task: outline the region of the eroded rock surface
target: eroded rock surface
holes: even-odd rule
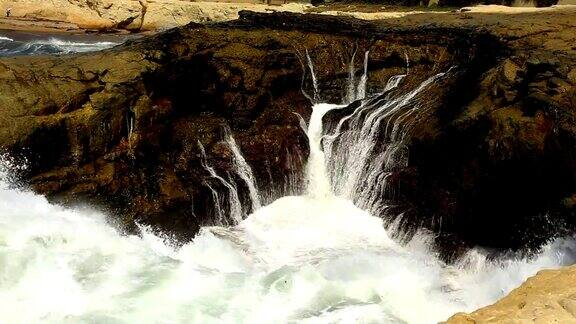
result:
[[[475,14],[418,15],[379,23],[327,16],[243,13],[240,21],[208,26],[194,24],[98,53],[56,57],[27,57],[0,60],[0,146],[15,158],[28,160],[29,167],[20,177],[34,189],[53,200],[70,204],[86,202],[104,207],[130,229],[136,220],[188,239],[202,226],[233,221],[216,217],[214,191],[225,197],[227,188],[207,170],[207,166],[239,185],[245,214],[251,212],[246,191],[232,165],[232,153],[226,139],[232,134],[255,173],[259,187],[272,198],[301,189],[302,169],[309,147],[297,116],[307,119],[311,104],[305,94],[311,94],[312,86],[304,55],[308,51],[317,74],[322,101],[343,102],[352,54],[370,50],[368,93],[378,93],[390,76],[406,71],[406,57],[410,57],[410,72],[403,86],[410,87],[435,74],[456,66],[453,76],[427,91],[429,114],[410,136],[408,168],[397,171],[391,179],[398,190],[394,197],[381,197],[395,204],[385,218],[404,213],[409,228],[425,227],[436,233],[447,259],[461,247],[479,245],[500,250],[538,247],[553,236],[573,233],[576,198],[575,150],[576,86],[576,11],[510,15]],[[543,272],[496,305],[451,319],[456,322],[572,322],[574,315],[573,268]],[[355,74],[363,72],[359,62]]]
[[[557,270],[545,270],[530,278],[522,285],[498,302],[469,314],[459,313],[453,316],[444,323],[451,324],[498,323],[576,323],[576,287],[574,283],[576,279],[576,267],[573,266]]]
[[[425,227],[438,234],[438,242],[444,246],[443,251],[458,256],[461,250],[456,247],[480,245],[500,251],[507,249],[537,248],[552,237],[572,233],[574,228],[574,213],[575,165],[573,161],[575,132],[574,126],[576,85],[573,75],[576,65],[576,49],[568,40],[576,37],[573,33],[575,11],[566,11],[559,15],[549,16],[543,14],[501,15],[427,15],[407,17],[396,21],[397,26],[406,27],[426,21],[436,26],[457,26],[485,31],[498,38],[497,42],[487,41],[478,47],[475,57],[468,66],[453,60],[458,67],[451,78],[427,91],[423,102],[431,108],[426,119],[418,124],[411,136],[408,167],[395,173],[389,178],[395,191],[393,196],[383,198],[394,207],[388,210],[391,215],[403,214],[405,228],[410,229]]]
[[[30,166],[25,177],[37,191],[69,204],[82,200],[100,204],[115,211],[128,226],[137,220],[191,237],[200,225],[215,223],[213,189],[225,195],[226,188],[207,172],[200,146],[206,150],[206,163],[222,175],[231,177],[242,188],[242,181],[233,173],[231,152],[224,139],[231,133],[255,171],[261,190],[273,198],[286,188],[297,191],[308,148],[298,115],[306,119],[310,111],[311,78],[306,66],[306,50],[311,57],[318,79],[321,101],[344,102],[351,57],[358,53],[354,72],[362,74],[361,53],[370,50],[367,85],[368,93],[380,92],[390,76],[405,72],[408,56],[411,70],[403,85],[408,88],[435,74],[456,66],[454,76],[429,92],[430,114],[411,137],[409,166],[392,177],[393,184],[399,188],[387,218],[403,213],[410,228],[425,227],[439,234],[439,242],[453,253],[455,247],[478,245],[500,249],[536,247],[555,235],[572,231],[575,185],[574,150],[575,87],[574,9],[560,12],[508,15],[474,14],[413,15],[402,19],[372,22],[339,17],[278,13],[269,15],[243,12],[239,21],[213,25],[190,25],[99,53],[72,56],[7,59],[0,60],[0,124],[0,145],[17,156],[28,158]]]
[[[4,59],[1,63],[0,105],[2,112],[0,135],[1,145],[15,156],[28,159],[29,167],[24,176],[37,191],[62,202],[73,203],[80,201],[100,204],[117,213],[128,227],[136,220],[191,237],[200,225],[217,223],[212,189],[225,196],[227,188],[207,171],[206,165],[214,168],[219,175],[232,177],[242,190],[243,183],[234,173],[230,148],[225,141],[228,134],[233,135],[256,174],[262,192],[271,199],[300,188],[302,167],[307,155],[307,141],[301,129],[299,115],[306,119],[312,106],[306,95],[312,89],[310,75],[304,67],[306,49],[314,62],[324,100],[340,102],[345,94],[349,65],[353,51],[372,50],[369,87],[376,90],[382,87],[390,76],[404,71],[406,53],[410,54],[414,82],[436,71],[447,69],[456,61],[468,64],[486,35],[446,28],[430,29],[426,35],[405,36],[405,31],[390,33],[392,29],[354,20],[331,17],[279,15],[273,19],[261,20],[264,16],[246,13],[244,19],[234,23],[210,26],[192,25],[98,53],[74,56]],[[203,159],[201,147],[205,148],[207,159]],[[371,27],[373,35],[365,37]],[[247,197],[241,197],[245,206]]]
[[[226,142],[227,134],[233,135],[256,173],[263,191],[281,191],[292,178],[299,180],[303,160],[307,155],[307,141],[300,128],[299,115],[306,116],[310,106],[300,90],[302,70],[290,43],[281,43],[266,35],[241,31],[231,32],[225,29],[210,29],[196,24],[185,28],[96,54],[73,56],[6,59],[0,63],[1,145],[15,156],[28,159],[29,166],[25,176],[36,190],[62,202],[73,203],[85,201],[101,205],[119,214],[126,225],[132,226],[134,218],[146,224],[160,225],[162,229],[189,237],[196,232],[200,224],[215,224],[214,211],[215,203],[210,187],[225,197],[227,188],[206,170],[210,166],[222,177],[235,179],[242,193],[242,182],[234,172],[230,147]]]
[[[262,3],[234,3],[212,2],[200,2],[184,0],[53,0],[49,1],[41,0],[1,0],[0,5],[0,10],[2,14],[9,8],[11,9],[11,17],[16,18],[30,19],[37,22],[28,24],[32,30],[36,29],[35,24],[44,21],[60,22],[67,24],[62,26],[51,26],[61,29],[72,29],[79,28],[84,29],[142,31],[164,30],[194,22],[198,23],[207,22],[219,22],[237,19],[239,10],[250,10],[264,12],[276,10],[302,12],[308,5],[294,3],[271,7]],[[19,25],[19,21],[6,20],[6,26]]]

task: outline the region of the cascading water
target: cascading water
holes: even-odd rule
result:
[[[366,94],[366,85],[367,81],[368,65],[369,51],[366,51],[365,54],[363,70],[363,74],[362,75],[357,89],[356,100],[365,98]]]
[[[356,49],[355,49],[352,55],[350,63],[348,69],[348,80],[346,98],[346,103],[350,103],[356,100],[355,74],[355,65],[354,67],[356,53]]]
[[[261,207],[261,201],[258,190],[255,177],[253,173],[252,169],[248,164],[242,154],[234,138],[229,129],[226,132],[226,142],[230,149],[233,154],[233,161],[234,167],[238,175],[245,183],[248,189],[251,202],[251,205],[253,212]]]
[[[227,220],[228,218],[232,220],[233,224],[237,224],[243,219],[242,206],[236,186],[232,180],[226,180],[218,174],[214,168],[208,165],[205,150],[202,144],[198,141],[198,145],[202,156],[202,165],[206,171],[208,171],[209,175],[220,182],[226,189],[228,194],[228,199],[223,201],[228,202],[228,209],[229,217],[227,218],[223,215],[223,211],[225,210],[221,204],[223,200],[219,196],[218,192],[209,184],[207,184],[208,188],[211,190],[218,219],[218,223],[222,225],[226,225],[230,223]]]
[[[224,187],[228,194],[227,199],[221,199],[217,190],[208,183],[206,185],[211,191],[217,219],[217,223],[221,225],[235,225],[242,221],[247,215],[246,208],[243,208],[238,191],[238,187],[231,177],[227,180],[218,174],[214,168],[208,165],[205,149],[202,144],[198,142],[199,149],[202,157],[201,162],[204,169],[209,173],[210,177],[218,180]],[[251,206],[251,210],[255,211],[261,207],[261,199],[258,190],[255,177],[251,168],[246,161],[241,152],[232,134],[230,129],[225,129],[225,141],[232,154],[232,162],[235,172],[245,184],[248,190]],[[222,212],[227,210],[230,217],[225,217]],[[224,209],[223,202],[228,202],[228,209]],[[232,224],[227,220],[232,219]]]
[[[325,137],[324,148],[328,156],[331,183],[335,194],[352,200],[360,207],[377,215],[381,214],[386,207],[381,197],[386,197],[389,189],[387,179],[395,169],[406,167],[408,162],[406,142],[406,136],[421,116],[426,114],[426,109],[421,109],[415,98],[423,92],[426,88],[446,74],[441,72],[429,78],[413,90],[395,97],[382,96],[387,92],[397,87],[406,75],[398,75],[391,78],[384,88],[384,93],[367,100],[363,100],[353,113],[339,121],[332,134]],[[383,149],[376,150],[379,137],[384,139],[385,144]]]
[[[355,73],[356,75],[355,63],[356,49],[352,55],[351,60],[349,65],[347,91],[345,99],[345,103],[349,104],[357,100],[364,99],[366,95],[366,87],[368,72],[368,67],[369,51],[366,51],[364,57],[363,69],[363,73],[357,85],[355,80],[356,80]],[[312,64],[308,54],[308,60],[309,64]],[[314,73],[312,68],[310,73]],[[317,77],[313,76],[314,80]]]
[[[323,133],[322,117],[329,111],[333,109],[341,108],[344,106],[329,104],[316,104],[313,109],[308,128],[307,133],[310,145],[310,155],[307,166],[308,190],[308,195],[315,197],[325,197],[331,195],[330,183],[327,174],[325,157],[321,145],[321,141]]]
[[[360,183],[327,171],[327,166],[351,165],[350,173],[357,167],[336,148],[327,157],[322,150],[322,118],[326,112],[343,106],[315,103],[307,131],[311,148],[307,169],[308,195],[287,196],[259,209],[233,227],[206,227],[189,243],[177,248],[142,226],[140,236],[122,235],[106,222],[103,216],[90,210],[68,209],[49,204],[44,197],[10,187],[6,180],[7,174],[0,169],[0,322],[11,323],[310,323],[435,323],[458,311],[469,311],[493,302],[541,268],[574,263],[576,244],[570,240],[558,240],[545,247],[540,255],[530,260],[488,261],[481,250],[472,250],[458,264],[446,265],[437,258],[426,235],[418,233],[407,245],[399,245],[389,238],[381,219],[358,207],[342,191],[332,190],[340,185],[355,194],[363,188],[349,189],[349,183]],[[391,143],[401,141],[406,126],[416,112],[408,109],[410,99],[417,94],[411,92],[385,100],[391,104],[365,99],[350,121],[363,120],[358,126],[368,140],[374,124],[386,129]],[[218,175],[204,160],[204,167],[216,180],[233,185]],[[379,115],[371,116],[372,112],[385,107]],[[236,168],[244,164],[236,156]],[[360,152],[370,152],[373,148],[361,148]],[[371,171],[361,170],[369,177]]]
[[[308,50],[306,50],[306,56],[308,67],[310,71],[311,75],[313,88],[314,94],[313,98],[314,102],[318,102],[320,99],[319,88],[318,83],[315,72],[314,71],[314,65],[310,56]]]

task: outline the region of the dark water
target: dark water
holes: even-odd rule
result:
[[[61,34],[40,33],[13,31],[4,31],[0,30],[0,57],[5,57],[31,55],[56,55],[97,51],[112,47],[123,43],[129,36],[86,34]]]

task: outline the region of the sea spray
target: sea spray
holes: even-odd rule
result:
[[[414,89],[405,93],[392,98],[382,95],[364,101],[348,116],[342,119],[324,142],[324,151],[329,152],[329,158],[327,162],[331,171],[330,178],[333,191],[338,195],[353,200],[362,208],[376,214],[381,214],[386,205],[381,201],[387,197],[388,176],[396,169],[407,166],[406,132],[411,124],[411,120],[419,115],[418,102],[414,99],[423,92],[426,88],[445,75],[445,73],[439,73],[427,79]],[[396,88],[405,76],[399,75],[391,78],[386,86],[386,91]],[[380,150],[375,150],[378,137],[384,138],[384,145],[379,146]],[[346,130],[343,129],[346,124]]]
[[[55,38],[29,40],[0,36],[0,57],[30,55],[57,55],[88,52],[103,50],[121,44],[118,42],[105,41],[101,42],[95,41],[80,41],[66,40]]]
[[[221,225],[229,225],[228,218],[232,220],[232,224],[238,224],[243,218],[242,205],[235,185],[232,180],[227,180],[217,174],[216,170],[208,164],[205,150],[201,142],[197,142],[201,153],[201,162],[203,167],[209,174],[213,178],[219,181],[226,189],[228,194],[227,199],[223,200],[228,204],[228,209],[229,217],[223,217],[223,211],[225,210],[221,204],[222,200],[218,195],[217,191],[212,187],[208,185],[208,186],[211,191],[214,198],[216,213],[220,219],[219,220]]]
[[[540,254],[531,259],[515,258],[489,260],[483,250],[473,249],[453,265],[445,265],[431,248],[431,236],[418,232],[408,243],[401,245],[390,239],[382,220],[338,192],[330,180],[336,179],[338,184],[349,182],[346,175],[336,176],[326,170],[331,161],[341,161],[338,167],[347,167],[348,157],[339,159],[344,150],[332,149],[329,158],[322,149],[323,131],[322,118],[326,112],[343,107],[324,103],[314,105],[307,132],[312,150],[307,166],[308,195],[283,197],[255,211],[244,220],[234,217],[240,224],[229,227],[203,227],[193,241],[183,245],[171,244],[142,226],[140,235],[123,235],[108,224],[104,215],[87,209],[69,209],[51,204],[43,197],[24,190],[15,189],[5,183],[4,167],[0,169],[0,323],[63,323],[90,322],[139,323],[354,323],[358,322],[427,323],[442,321],[456,312],[473,310],[492,303],[542,268],[555,267],[575,263],[576,242],[571,239],[558,239],[544,247]],[[373,124],[363,124],[368,118],[384,130],[389,143],[402,143],[421,107],[411,104],[417,88],[409,92],[392,94],[384,100],[366,98],[348,120],[348,127],[357,121],[362,140],[370,138]],[[203,146],[199,144],[204,170],[227,190],[227,202],[239,203],[233,181],[222,178],[208,163]],[[378,158],[389,164],[398,159],[396,148]],[[343,127],[337,135],[338,139],[348,133]],[[374,174],[385,175],[386,169],[377,169]],[[359,190],[372,190],[358,182]],[[231,206],[232,214],[242,209]],[[370,175],[373,170],[361,171]]]
[[[156,322],[221,323],[301,322],[305,323],[352,322],[428,323],[442,321],[457,311],[469,311],[493,302],[540,269],[574,263],[576,244],[571,240],[557,240],[545,247],[542,253],[533,259],[489,261],[481,250],[473,250],[460,262],[451,267],[442,263],[430,249],[430,238],[423,234],[415,236],[407,245],[401,246],[390,240],[380,218],[374,217],[354,205],[351,201],[333,196],[288,196],[262,208],[234,227],[206,227],[189,243],[182,246],[171,244],[142,226],[140,236],[123,235],[107,223],[104,216],[88,209],[68,209],[50,204],[42,197],[0,183],[0,322],[13,323],[111,322],[120,323],[152,323]]]
[[[249,195],[251,202],[252,211],[255,211],[261,207],[261,201],[257,183],[252,169],[243,156],[240,149],[237,144],[230,130],[227,128],[225,136],[226,142],[233,154],[233,160],[234,170],[238,175],[245,183],[248,189]]]

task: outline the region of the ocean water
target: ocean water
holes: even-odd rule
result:
[[[123,42],[126,37],[114,36],[82,35],[54,34],[50,34],[8,31],[0,31],[0,57],[22,56],[29,55],[56,55],[97,51],[113,47]]]

